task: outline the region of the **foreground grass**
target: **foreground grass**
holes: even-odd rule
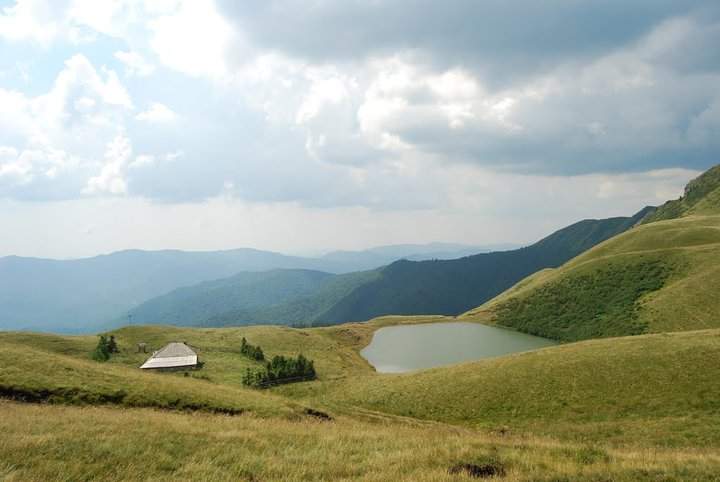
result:
[[[713,480],[720,469],[720,456],[715,450],[631,449],[618,450],[597,445],[561,443],[551,439],[487,433],[441,425],[391,419],[364,421],[342,418],[332,422],[256,418],[252,416],[231,417],[199,414],[178,414],[142,409],[83,408],[33,405],[0,402],[0,430],[4,435],[0,440],[0,477],[8,482],[117,480],[290,481],[306,480],[421,481],[447,481],[472,480],[465,474],[450,475],[449,468],[461,463],[495,464],[504,468],[507,481],[599,481]]]

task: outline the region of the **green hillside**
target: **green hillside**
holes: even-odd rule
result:
[[[720,191],[720,170],[715,168],[689,184],[684,197],[665,205],[638,226],[601,244],[554,270],[544,270],[529,277],[488,303],[463,315],[463,319],[476,319],[559,340],[570,341],[593,338],[720,327],[720,247],[720,206],[714,207]]]
[[[366,271],[337,275],[317,271],[299,270],[274,270],[269,272],[251,273],[240,273],[232,277],[178,289],[167,294],[147,301],[129,312],[134,322],[142,324],[170,324],[180,326],[239,326],[251,324],[264,324],[307,325],[323,318],[326,312],[356,288],[378,277],[380,271]]]
[[[585,220],[558,231],[529,247],[510,251],[486,253],[450,260],[412,261],[402,260],[376,270],[336,275],[298,270],[284,270],[265,273],[241,273],[232,277],[174,290],[168,294],[148,301],[130,312],[135,322],[169,324],[189,326],[238,326],[252,324],[332,325],[349,321],[360,321],[391,314],[415,315],[430,314],[456,315],[491,298],[538,269],[557,266],[597,244],[632,227],[651,210],[647,208],[632,217],[623,217],[600,220]]]
[[[418,262],[400,261],[382,269],[376,279],[357,288],[328,311],[319,321],[323,323],[334,323],[350,320],[358,321],[390,314],[414,315],[429,314],[457,315],[484,301],[492,298],[526,276],[544,268],[557,266],[597,244],[632,227],[648,213],[647,208],[634,216],[596,220],[584,220],[560,230],[526,248],[510,251],[481,254],[455,260],[442,260]]]
[[[390,324],[441,321],[445,319],[388,317],[367,323],[308,329],[257,327],[210,329],[133,326],[114,332],[122,351],[107,364],[88,360],[96,337],[68,337],[22,333],[0,334],[0,384],[3,396],[17,402],[1,401],[0,477],[10,480],[189,480],[388,480],[447,481],[472,480],[463,471],[465,466],[492,467],[510,481],[599,481],[713,480],[720,468],[718,424],[720,412],[716,394],[720,387],[714,368],[720,361],[720,330],[597,340],[403,375],[377,375],[357,353],[377,328]],[[241,388],[235,375],[251,362],[237,353],[238,341],[245,336],[271,354],[293,354],[301,351],[315,359],[321,379],[262,391]],[[181,338],[197,348],[206,367],[186,378],[180,373],[143,373],[136,367],[146,355],[134,353],[133,344],[142,339],[153,346]],[[305,410],[309,407],[332,416],[331,420],[317,418]],[[52,404],[16,403],[33,400],[31,393]],[[233,417],[215,412],[243,414]]]
[[[663,220],[674,219],[691,214],[717,214],[720,210],[720,165],[718,165],[702,174],[702,175],[690,182],[686,187],[683,196],[677,200],[669,201],[645,218],[642,222],[647,223]]]
[[[95,339],[65,339],[51,336],[2,334],[0,341],[0,396],[21,401],[75,404],[107,404],[128,407],[148,407],[164,409],[201,411],[236,414],[251,412],[260,415],[289,415],[294,411],[285,401],[268,394],[229,385],[216,385],[205,379],[180,376],[164,376],[140,371],[137,364],[115,363],[99,363],[90,359],[89,355],[94,345]]]

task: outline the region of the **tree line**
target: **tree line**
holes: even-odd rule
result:
[[[265,388],[276,385],[295,382],[312,380],[316,379],[316,373],[313,361],[308,359],[301,354],[297,358],[278,356],[273,357],[271,361],[267,362],[263,369],[257,370],[247,369],[242,381],[243,385],[259,388]]]

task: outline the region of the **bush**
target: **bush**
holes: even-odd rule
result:
[[[111,356],[110,343],[108,339],[105,335],[101,335],[99,339],[98,343],[95,349],[92,354],[92,358],[97,361],[102,362],[108,361]]]
[[[107,342],[107,345],[109,353],[112,354],[119,353],[119,349],[115,339],[114,335],[110,335],[110,336]]]
[[[580,274],[573,274],[539,287],[527,296],[511,298],[499,305],[496,311],[496,320],[499,325],[511,327],[523,332],[563,341],[576,341],[584,339],[642,334],[647,330],[647,325],[639,320],[640,306],[637,302],[645,295],[662,288],[675,268],[669,260],[639,257],[633,260],[612,261],[594,270]]]
[[[262,350],[259,346],[254,346],[248,343],[246,339],[243,337],[241,342],[241,346],[240,350],[242,354],[254,360],[259,361],[264,361],[265,359],[264,354]]]

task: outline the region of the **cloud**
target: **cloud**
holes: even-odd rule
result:
[[[17,91],[0,88],[0,97],[3,107],[0,113],[0,140],[11,140],[31,145],[46,145],[59,144],[74,145],[79,142],[85,145],[92,143],[92,137],[80,139],[89,130],[108,128],[114,129],[112,124],[119,120],[119,116],[134,106],[129,93],[119,80],[114,71],[107,69],[97,70],[84,55],[78,54],[66,60],[47,93],[34,96],[29,96]]]
[[[152,102],[146,110],[137,114],[135,118],[140,121],[152,123],[166,123],[175,121],[178,117],[176,113],[164,104],[157,102]]]
[[[140,168],[154,165],[156,161],[155,156],[146,154],[144,155],[139,155],[127,166],[130,168]]]
[[[444,70],[400,56],[374,60],[368,66],[369,82],[363,86],[365,97],[357,112],[360,130],[375,147],[387,151],[398,149],[433,155],[445,162],[465,162],[505,171],[528,173],[575,174],[615,171],[639,171],[663,167],[692,166],[701,169],[717,161],[720,142],[701,132],[708,121],[717,102],[720,71],[711,62],[702,69],[689,71],[675,66],[676,58],[692,58],[694,50],[678,53],[679,46],[688,44],[687,36],[697,37],[703,32],[706,45],[714,43],[720,23],[708,25],[696,19],[682,18],[663,23],[632,45],[584,63],[561,65],[545,75],[535,77],[522,84],[499,90],[485,84],[473,70],[458,68]]]
[[[684,182],[696,173],[692,171],[666,171],[628,175],[600,175],[573,177],[500,176],[490,173],[457,178],[467,167],[456,166],[452,183],[450,204],[419,210],[383,210],[354,206],[339,206],[332,209],[306,207],[293,202],[281,203],[247,202],[237,198],[220,196],[196,203],[160,203],[129,196],[100,197],[92,196],[78,200],[44,203],[17,203],[0,199],[0,226],[16,235],[0,237],[0,255],[15,254],[34,256],[78,257],[128,248],[161,249],[228,249],[245,246],[282,251],[327,248],[359,249],[379,245],[443,240],[479,244],[501,242],[531,243],[553,231],[583,218],[627,215],[649,202],[680,196]],[[79,236],[89,225],[93,228],[89,236]],[[445,184],[447,178],[440,176],[435,188]],[[53,233],[52,243],[47,242],[47,232]],[[596,197],[611,191],[612,195],[605,198]]]
[[[413,51],[444,68],[455,65],[471,66],[480,73],[484,82],[497,86],[552,69],[558,64],[585,60],[609,53],[640,38],[662,21],[692,11],[718,8],[712,1],[637,0],[631,3],[615,0],[592,4],[563,0],[548,5],[531,0],[508,2],[502,0],[437,2],[433,0],[401,0],[389,2],[372,2],[353,0],[344,2],[324,1],[314,2],[311,9],[301,0],[278,0],[270,2],[236,2],[225,0],[220,2],[221,9],[253,43],[317,63],[333,63],[364,60],[373,57],[383,57],[401,52]]]
[[[32,200],[73,198],[78,196],[99,155],[124,123],[125,114],[131,110],[133,105],[130,95],[112,70],[105,69],[97,70],[84,55],[77,54],[66,60],[48,92],[34,96],[28,96],[20,92],[0,88],[0,103],[4,106],[0,113],[0,145],[4,145],[3,181],[0,185],[0,195]]]
[[[124,176],[124,172],[131,159],[132,153],[132,146],[129,139],[120,133],[108,145],[105,153],[102,170],[99,175],[91,177],[88,181],[86,187],[83,191],[84,194],[90,194],[107,193],[117,195],[127,193],[127,183]]]
[[[451,201],[453,191],[449,177],[444,188],[435,190],[435,181],[449,171],[472,180],[490,173],[518,176],[575,176],[638,173],[676,167],[700,169],[716,161],[719,150],[720,62],[714,44],[720,41],[720,15],[712,1],[639,0],[631,5],[615,0],[592,6],[563,0],[550,7],[528,0],[516,2],[454,0],[448,5],[426,0],[386,2],[314,2],[312,8],[296,0],[242,3],[208,0],[88,2],[73,0],[52,17],[27,14],[38,25],[55,22],[55,40],[74,41],[70,30],[95,41],[89,51],[98,68],[83,53],[69,58],[48,94],[31,95],[0,88],[0,98],[8,113],[0,113],[0,143],[18,151],[65,152],[71,183],[61,175],[54,177],[67,195],[121,193],[169,202],[199,201],[223,194],[252,202],[292,202],[312,207],[363,206],[375,209],[425,209]],[[108,149],[121,134],[137,152],[121,162]],[[37,194],[43,170],[30,169],[22,191]],[[102,63],[119,61],[124,67],[123,81]],[[26,0],[2,13],[21,16]],[[179,119],[173,108],[182,113],[182,130],[166,124]],[[35,41],[32,35],[16,35],[17,40]],[[22,171],[15,157],[13,172]]]
[[[185,0],[179,3],[179,8],[171,13],[157,17],[149,22],[150,38],[150,46],[161,61],[168,67],[190,75],[206,75],[217,78],[227,74],[227,51],[236,40],[233,29],[217,10],[213,0]]]
[[[124,64],[126,76],[133,77],[146,77],[152,75],[155,70],[155,66],[147,61],[141,54],[133,51],[118,51],[114,53],[114,57]]]
[[[58,8],[57,3],[44,0],[18,0],[14,5],[2,8],[0,12],[0,37],[12,41],[31,41],[44,46],[49,46],[62,27],[58,19],[58,14],[62,12],[62,8]]]

